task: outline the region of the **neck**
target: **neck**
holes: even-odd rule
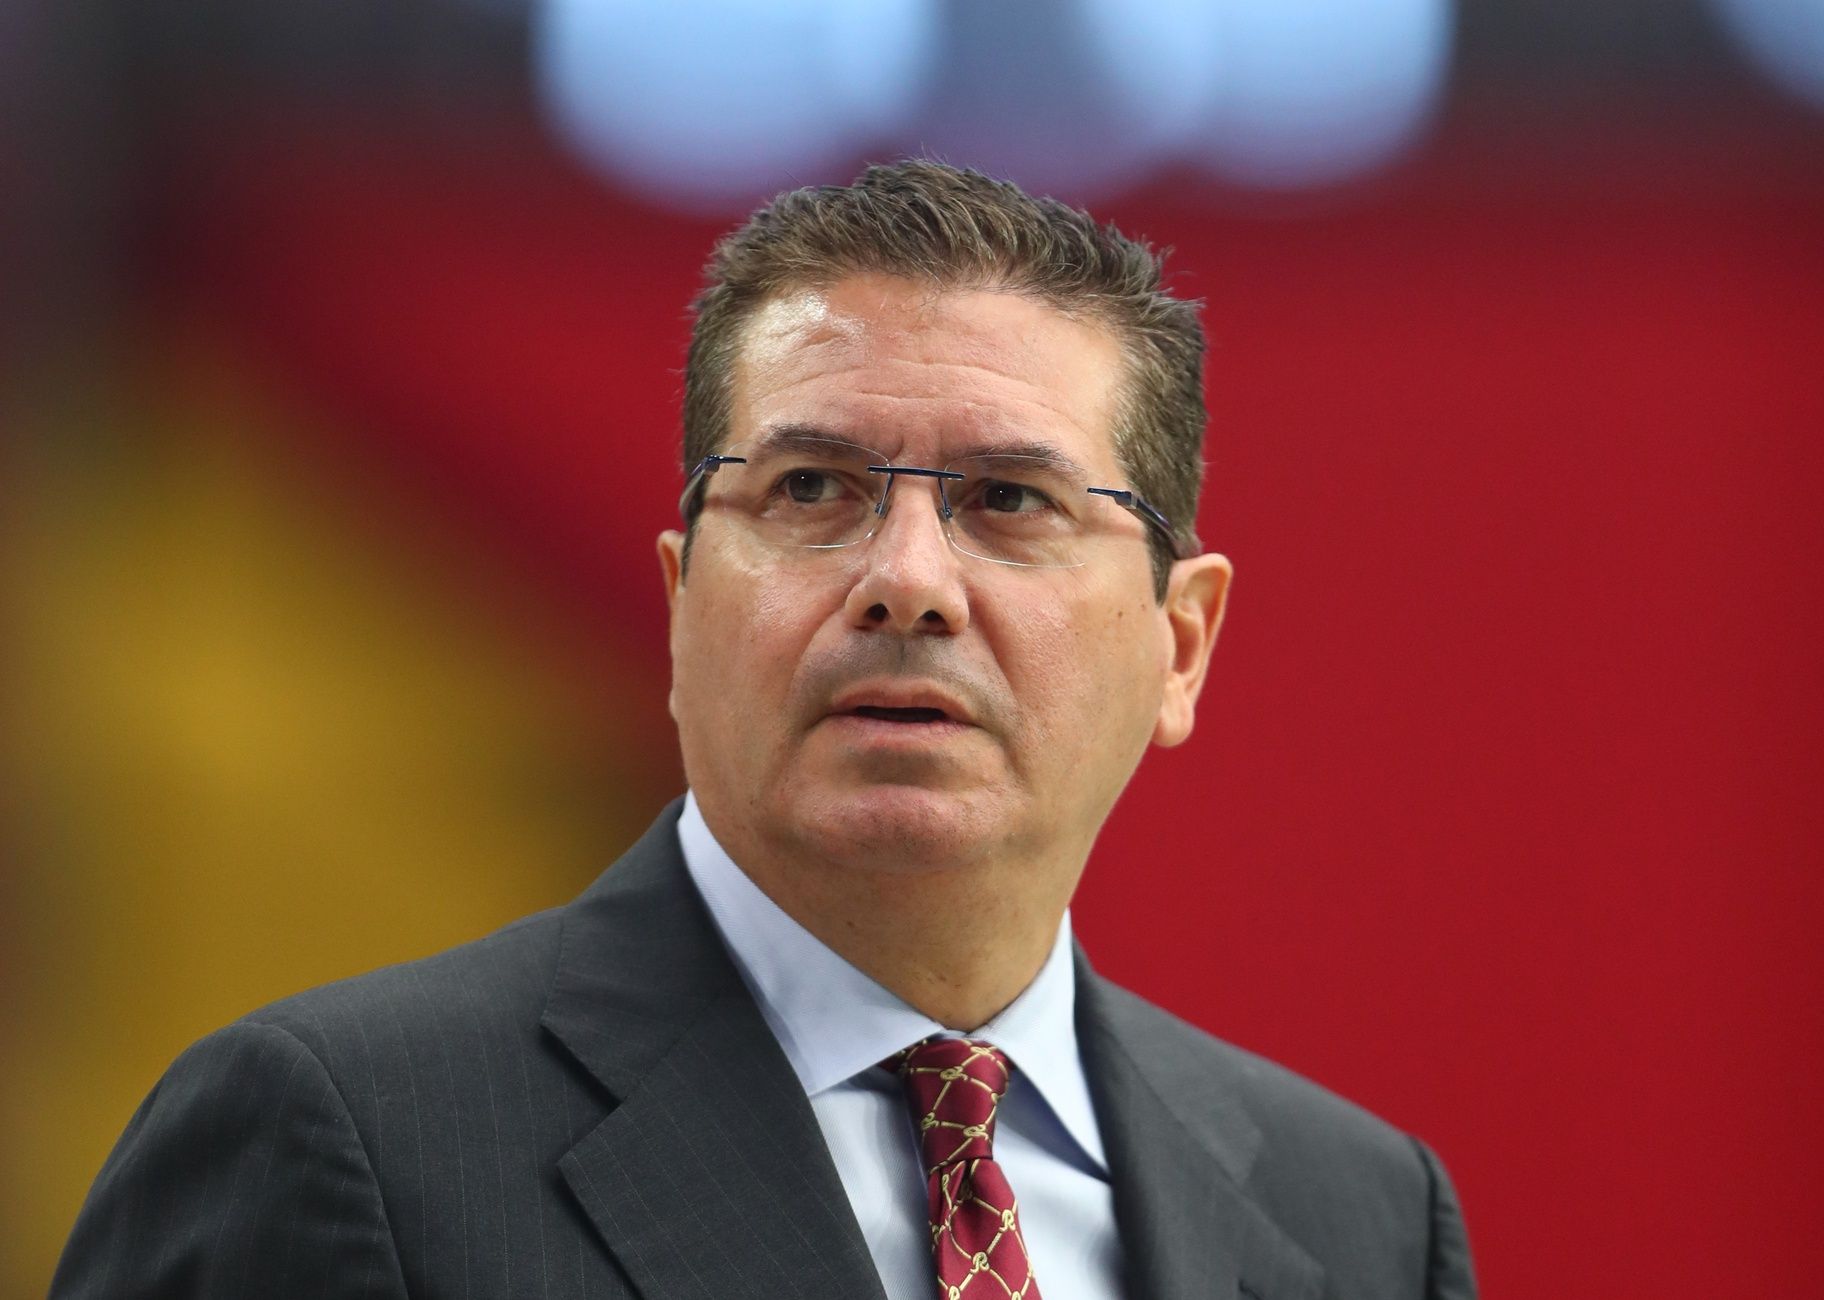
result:
[[[993,862],[899,869],[823,859],[802,849],[774,853],[736,833],[732,842],[713,824],[711,830],[742,869],[771,900],[825,945],[915,1009],[948,1028],[968,1033],[991,1021],[1027,988],[1048,958],[1084,863],[1034,863],[999,854]]]

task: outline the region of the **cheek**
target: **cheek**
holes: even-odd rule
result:
[[[1047,611],[1035,602],[1026,608],[1013,635],[1019,640],[1019,671],[1012,683],[1016,699],[1034,706],[1021,709],[1038,753],[1076,764],[1091,737],[1110,744],[1125,734],[1142,746],[1151,732],[1161,693],[1162,670],[1150,605],[1116,606],[1086,600],[1082,605]]]
[[[699,722],[726,732],[730,717],[743,718],[742,732],[757,739],[761,720],[788,718],[793,678],[821,619],[815,602],[816,588],[776,565],[759,563],[724,549],[711,554],[697,553],[680,620],[676,670],[681,690]]]

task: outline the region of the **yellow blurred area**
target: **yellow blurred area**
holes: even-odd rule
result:
[[[477,546],[424,523],[383,488],[328,473],[298,421],[195,329],[178,344],[140,345],[130,365],[94,362],[95,381],[57,384],[61,404],[28,420],[11,453],[0,591],[7,607],[9,721],[1,738],[15,851],[0,898],[8,910],[9,1026],[0,1072],[0,1295],[41,1295],[88,1184],[141,1097],[186,1043],[262,1003],[304,987],[445,947],[572,896],[640,829],[677,781],[675,758],[634,752],[614,718],[645,716],[616,702],[664,690],[647,669],[631,675],[525,595]]]

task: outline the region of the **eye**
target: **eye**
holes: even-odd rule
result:
[[[781,482],[781,488],[792,501],[801,504],[816,504],[830,499],[840,488],[834,476],[825,471],[805,467],[787,472]]]
[[[1040,490],[1020,483],[1003,480],[985,482],[978,496],[982,508],[994,513],[1030,513],[1046,509],[1053,504],[1050,498]]]

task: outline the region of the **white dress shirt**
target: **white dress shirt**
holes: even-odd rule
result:
[[[678,830],[685,863],[742,975],[804,1088],[890,1300],[931,1300],[936,1285],[927,1218],[926,1183],[916,1137],[897,1078],[877,1064],[902,1048],[933,1035],[958,1036],[922,1014],[841,958],[773,903],[716,843],[692,795],[687,797]],[[1077,1045],[1074,1018],[1075,980],[1067,913],[1045,964],[1028,988],[996,1018],[971,1034],[1001,1048],[1015,1065],[1011,1085],[997,1112],[994,1152],[1018,1200],[1022,1232],[1044,1300],[1108,1300],[1121,1295],[1119,1246],[1105,1155]]]

